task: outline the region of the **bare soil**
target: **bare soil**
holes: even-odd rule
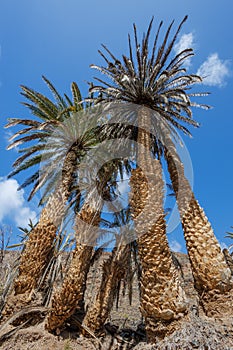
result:
[[[161,350],[192,349],[215,350],[233,350],[233,309],[232,312],[232,317],[220,318],[210,318],[205,316],[199,304],[198,295],[194,288],[193,279],[189,262],[187,255],[179,253],[174,254],[183,269],[178,271],[180,271],[183,286],[186,292],[189,302],[189,316],[180,324],[180,328],[171,335],[153,345],[146,344],[145,333],[143,327],[142,319],[139,307],[138,283],[136,277],[134,281],[133,288],[132,304],[129,306],[128,296],[128,292],[120,294],[119,305],[118,309],[114,308],[107,323],[102,337],[96,338],[85,338],[79,335],[78,332],[69,328],[57,335],[50,334],[44,328],[44,319],[42,318],[40,322],[32,326],[26,325],[14,333],[15,329],[12,325],[11,333],[0,344],[0,349],[7,350],[93,350],[97,349],[108,350],[128,349],[141,350],[150,350],[157,349]],[[89,274],[86,295],[86,301],[87,305],[93,301],[101,279],[101,262],[95,264]],[[0,269],[0,286],[12,262],[12,258],[17,253],[7,253]],[[2,324],[0,330],[0,338],[4,331],[4,324]],[[106,258],[109,254],[105,254],[102,259]]]

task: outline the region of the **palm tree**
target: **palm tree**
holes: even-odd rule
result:
[[[79,230],[79,227],[76,227],[76,247],[73,253],[70,266],[60,289],[56,291],[52,299],[51,310],[48,315],[46,325],[46,329],[51,332],[62,327],[67,319],[77,310],[80,316],[80,322],[84,315],[84,295],[86,288],[87,275],[91,266],[91,260],[93,253],[93,245],[86,245],[82,243],[82,239],[85,239],[85,235],[89,236],[91,232]],[[77,215],[77,219],[93,226],[98,226],[100,219],[100,212],[97,210],[93,210],[93,207],[88,204],[85,204],[81,210]]]
[[[163,337],[174,329],[174,321],[184,316],[186,312],[186,301],[184,293],[181,287],[177,272],[173,264],[172,257],[166,235],[166,227],[165,216],[163,206],[163,191],[164,185],[162,175],[161,162],[157,159],[153,160],[146,156],[143,151],[139,153],[140,168],[135,169],[130,180],[131,188],[131,197],[130,202],[132,209],[132,214],[135,224],[135,228],[138,238],[137,242],[139,256],[142,268],[141,282],[141,309],[142,313],[145,318],[147,337],[149,342],[154,342],[156,337]],[[147,174],[154,177],[154,181],[153,186],[148,186],[148,179],[141,169],[147,169]],[[143,132],[139,131],[138,135],[139,140]]]
[[[148,58],[148,42],[152,24],[152,20],[142,43],[141,51],[138,43],[136,25],[134,27],[137,63],[137,68],[134,63],[130,35],[129,37],[130,59],[123,55],[123,64],[104,46],[113,61],[108,60],[105,55],[101,53],[108,65],[107,68],[94,66],[113,80],[113,86],[98,79],[104,86],[93,86],[91,92],[99,91],[102,98],[98,98],[97,102],[122,102],[135,103],[139,106],[137,115],[138,127],[137,135],[138,149],[138,168],[133,171],[131,179],[132,195],[131,199],[132,213],[135,223],[135,228],[138,235],[138,250],[142,266],[141,289],[141,304],[142,312],[146,319],[147,334],[149,341],[153,341],[155,336],[155,330],[160,327],[161,337],[165,331],[164,323],[170,324],[185,313],[186,307],[184,300],[184,294],[179,284],[178,277],[173,266],[171,254],[166,236],[166,229],[163,205],[163,185],[161,164],[159,158],[152,160],[149,154],[151,147],[150,133],[145,131],[145,127],[151,124],[151,114],[148,107],[161,113],[171,124],[171,130],[173,125],[179,125],[181,129],[184,127],[175,120],[180,116],[175,115],[176,119],[171,117],[171,110],[164,114],[164,102],[167,97],[163,95],[163,91],[159,94],[165,74],[162,75],[162,71],[176,38],[184,21],[180,25],[171,43],[165,51],[165,47],[171,27],[170,27],[156,57],[155,53],[160,26],[154,44],[151,59]],[[179,68],[181,55],[170,64],[173,79],[182,72]],[[146,178],[141,169],[147,169],[147,173],[155,176],[154,186],[149,191]],[[144,228],[145,224],[140,217],[143,207],[149,215],[147,219],[146,230]],[[180,90],[173,88],[171,92],[178,105],[180,99]],[[191,53],[184,51],[183,56],[188,57]],[[196,81],[197,77],[190,77],[188,81]],[[183,77],[184,81],[188,79],[184,74]],[[167,291],[161,294],[161,289]],[[183,101],[181,96],[181,108]],[[181,109],[186,111],[186,107]]]
[[[46,325],[47,330],[51,332],[62,327],[65,323],[74,313],[78,313],[79,317],[81,323],[85,315],[84,302],[84,298],[86,287],[86,279],[92,263],[92,257],[94,253],[94,247],[96,246],[99,233],[99,226],[101,219],[101,212],[103,204],[103,198],[111,199],[111,189],[110,185],[114,184],[119,169],[122,173],[122,160],[116,159],[104,165],[99,171],[95,183],[98,189],[99,195],[96,196],[95,188],[89,188],[86,194],[84,203],[80,211],[76,213],[75,222],[75,227],[76,247],[74,251],[69,269],[60,289],[55,292],[51,304],[51,310],[48,315]],[[99,167],[99,159],[97,155],[91,159],[88,158],[87,162],[89,166],[84,165],[84,168],[94,173],[95,166]],[[125,165],[126,170],[128,165]]]
[[[53,245],[57,230],[64,218],[66,204],[75,185],[77,180],[77,165],[87,150],[91,147],[92,143],[95,138],[92,130],[88,129],[88,122],[85,118],[87,129],[80,127],[81,123],[77,126],[76,113],[81,113],[84,107],[79,89],[76,83],[72,83],[71,87],[73,100],[71,101],[66,94],[64,99],[59,94],[49,80],[43,77],[44,80],[55,97],[55,102],[53,102],[43,95],[27,87],[22,86],[22,94],[29,102],[22,103],[40,120],[22,119],[11,118],[6,127],[19,126],[23,126],[23,128],[16,132],[12,138],[13,142],[9,145],[8,149],[29,143],[29,146],[19,150],[19,152],[24,154],[17,159],[13,165],[15,169],[9,176],[10,177],[22,171],[33,167],[39,164],[41,169],[35,171],[31,176],[24,181],[20,187],[21,189],[33,183],[33,187],[29,196],[29,201],[39,189],[44,189],[40,202],[40,204],[47,203],[42,210],[38,223],[31,231],[21,256],[18,276],[14,283],[14,291],[16,295],[32,292],[46,267]],[[73,120],[73,130],[70,126]],[[82,129],[79,133],[77,127]],[[72,121],[70,120],[73,115]]]
[[[129,207],[124,210],[115,213],[113,222],[111,223],[105,220],[105,224],[109,229],[121,227],[119,231],[115,236],[116,244],[109,256],[104,261],[102,267],[101,283],[96,295],[95,300],[89,306],[83,323],[94,333],[102,332],[104,324],[109,316],[113,306],[114,300],[117,298],[122,279],[126,279],[129,270],[130,274],[128,280],[130,280],[129,289],[131,288],[132,278],[132,269],[131,252],[134,251],[134,243],[128,243],[124,242],[124,231],[122,227],[126,225],[130,220],[130,214]]]
[[[103,330],[103,326],[110,314],[114,301],[117,297],[117,293],[120,281],[122,280],[126,273],[127,263],[129,259],[129,255],[130,249],[129,245],[120,245],[115,247],[108,258],[104,262],[102,267],[102,271],[101,284],[93,304],[89,308],[83,323],[90,329],[94,332],[97,333]]]
[[[225,314],[229,312],[229,305],[232,305],[232,289],[233,285],[231,277],[231,271],[211,226],[203,210],[195,197],[190,185],[184,174],[184,168],[178,155],[174,147],[169,146],[165,151],[165,156],[168,166],[173,188],[176,196],[189,257],[191,264],[196,288],[199,294],[203,308],[207,315],[220,314]],[[216,298],[219,301],[216,303]]]
[[[107,67],[91,65],[109,77],[109,81],[105,81],[99,78],[95,78],[100,84],[91,86],[90,91],[100,93],[96,98],[96,103],[109,104],[117,104],[121,103],[125,105],[136,104],[134,116],[137,120],[136,124],[132,117],[132,113],[128,113],[130,121],[133,125],[131,138],[138,141],[138,167],[133,171],[131,180],[132,192],[131,205],[136,230],[139,235],[138,248],[143,270],[141,281],[142,288],[141,303],[142,311],[146,318],[146,328],[149,341],[155,341],[155,330],[163,336],[166,332],[161,325],[167,322],[172,327],[173,321],[181,317],[185,310],[183,299],[183,294],[173,270],[171,255],[167,242],[165,221],[162,202],[162,191],[163,185],[160,158],[162,153],[166,148],[158,132],[158,126],[165,125],[169,140],[177,136],[176,129],[180,130],[189,135],[190,133],[185,124],[197,127],[198,123],[192,119],[191,107],[201,107],[206,109],[210,107],[190,101],[192,97],[206,95],[206,93],[190,93],[189,90],[193,84],[202,82],[201,77],[191,74],[187,74],[183,65],[185,61],[193,55],[193,51],[190,47],[182,51],[168,61],[175,42],[183,24],[187,20],[187,15],[180,24],[172,39],[168,42],[173,23],[169,26],[161,45],[157,44],[162,25],[161,21],[152,46],[152,50],[149,56],[149,39],[153,21],[153,17],[140,45],[135,24],[134,26],[135,56],[129,35],[129,57],[123,55],[121,60],[115,57],[105,45],[102,46],[107,54],[99,51],[106,63]],[[198,238],[202,235],[201,241],[208,246],[212,259],[221,261],[220,268],[224,268],[226,276],[222,276],[222,281],[226,282],[229,278],[228,270],[222,261],[222,255],[212,230],[206,228],[211,227],[194,197],[189,203],[187,214],[182,220],[186,238],[187,246],[193,269],[206,276],[205,268],[213,279],[212,268],[212,260],[205,259],[207,249],[203,250],[202,260],[204,264],[199,267],[196,257],[200,248],[200,238],[197,243],[193,244],[194,237],[193,232],[198,223],[201,227],[197,234]],[[154,175],[154,188],[148,190],[147,180],[141,169]],[[166,155],[169,162],[172,181],[174,187],[174,175],[171,168],[171,162],[167,151]],[[140,214],[143,210],[147,213],[149,218],[140,219]],[[202,280],[202,290],[207,288],[206,280]],[[156,223],[149,219],[156,214]],[[155,159],[151,160],[150,151],[154,153]],[[146,234],[143,226],[147,221],[147,229]],[[135,124],[138,128],[135,134]],[[168,295],[162,291],[169,291]],[[211,237],[210,246],[208,243]]]
[[[184,172],[184,166],[180,158],[177,150],[164,123],[160,123],[158,127],[158,133],[162,142],[163,149],[174,191],[179,210],[187,248],[195,283],[195,287],[199,294],[203,308],[207,315],[213,315],[213,313],[226,313],[228,307],[222,307],[227,305],[226,298],[231,301],[232,295],[228,293],[232,288],[232,284],[230,270],[224,255],[211,226],[203,210],[196,199]],[[218,294],[218,307],[213,307],[213,303]]]

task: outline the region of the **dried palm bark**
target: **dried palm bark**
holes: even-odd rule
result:
[[[46,329],[51,332],[63,326],[65,321],[75,312],[76,308],[81,315],[83,313],[84,305],[84,295],[86,288],[86,283],[87,275],[89,271],[91,262],[91,258],[94,250],[93,245],[84,244],[78,242],[83,242],[85,238],[84,236],[88,237],[89,232],[82,232],[82,228],[79,224],[76,228],[76,239],[77,243],[72,258],[71,263],[64,281],[60,289],[55,292],[52,301],[51,310],[48,315],[46,326]],[[100,212],[92,209],[94,208],[85,203],[81,211],[77,216],[78,222],[82,221],[85,223],[90,224],[92,228],[99,225],[100,219]]]
[[[184,174],[184,168],[174,147],[170,143],[168,152],[167,148],[165,154],[171,179],[178,205],[188,253],[195,282],[195,286],[198,292],[206,312],[209,315],[220,312],[221,313],[229,312],[229,306],[233,306],[233,298],[232,289],[233,285],[231,275],[231,271],[225,259],[222,251],[210,223],[203,210],[196,199],[193,193],[189,183]],[[212,301],[216,300],[216,296],[219,301],[218,307],[213,309]],[[229,301],[228,307],[224,307],[227,298]],[[222,294],[224,300],[220,302]]]
[[[64,217],[66,204],[68,198],[70,194],[70,186],[72,182],[74,172],[76,168],[76,154],[72,149],[67,155],[64,162],[63,175],[60,186],[58,188],[50,197],[44,209],[42,210],[38,224],[32,230],[29,235],[29,238],[26,243],[20,259],[19,274],[18,278],[15,280],[14,285],[15,294],[19,294],[27,292],[31,292],[32,289],[36,287],[37,282],[46,267],[51,252],[53,248],[53,241],[56,236],[56,232]]]
[[[62,184],[50,197],[45,207],[41,213],[39,221],[30,233],[27,241],[21,255],[18,271],[18,275],[14,282],[12,293],[8,297],[2,315],[6,318],[26,303],[29,304],[31,299],[33,296],[33,292],[37,285],[38,280],[42,275],[52,254],[53,248],[53,244],[57,230],[63,219],[65,214],[66,203],[70,193],[69,188],[73,178],[73,173],[76,168],[76,157],[75,152],[71,151],[67,154],[64,164]]]
[[[158,338],[162,338],[177,328],[179,319],[183,318],[186,313],[186,300],[185,295],[180,283],[177,272],[173,264],[171,252],[168,243],[166,235],[166,224],[163,206],[164,186],[162,175],[162,168],[159,160],[150,158],[150,140],[149,135],[144,131],[146,126],[150,125],[150,113],[142,107],[140,115],[138,138],[138,161],[140,168],[135,169],[130,180],[131,188],[131,197],[130,202],[132,209],[132,214],[135,224],[135,228],[137,235],[138,251],[142,268],[142,273],[140,282],[141,286],[141,311],[145,318],[147,337],[149,342],[154,342]],[[147,176],[144,174],[146,169]]]

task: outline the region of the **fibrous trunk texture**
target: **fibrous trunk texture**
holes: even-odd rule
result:
[[[195,286],[198,292],[207,315],[218,314],[223,314],[231,309],[231,313],[233,309],[232,287],[233,287],[230,269],[225,260],[224,255],[216,238],[210,223],[207,218],[203,210],[195,198],[188,181],[185,177],[183,165],[180,160],[176,152],[175,148],[169,145],[169,149],[166,150],[165,155],[168,164],[168,168],[177,200],[189,257],[195,282]],[[215,301],[218,300],[219,304]],[[222,294],[222,303],[221,301]]]
[[[113,162],[105,166],[102,166],[100,170],[101,175],[96,183],[98,191],[98,194],[96,198],[95,189],[91,191],[87,197],[86,201],[81,210],[77,215],[75,227],[76,233],[76,239],[77,245],[66,277],[60,290],[55,293],[52,300],[52,309],[48,316],[46,327],[50,332],[62,326],[69,317],[76,312],[80,315],[80,322],[82,322],[84,315],[84,296],[86,288],[86,283],[87,275],[91,266],[91,257],[96,243],[100,218],[103,202],[102,197],[107,196],[108,198],[109,190],[106,190],[108,182],[116,168],[116,164]]]
[[[38,224],[32,230],[26,243],[20,259],[19,274],[14,284],[15,294],[25,293],[26,291],[30,292],[36,285],[43,272],[46,267],[48,259],[53,248],[53,244],[57,229],[61,223],[65,213],[66,202],[69,196],[70,190],[70,185],[72,181],[76,163],[76,156],[74,151],[70,151],[67,155],[63,166],[61,184],[50,197],[44,209],[42,210]]]
[[[16,303],[19,310],[21,302],[19,300],[30,302],[33,290],[35,289],[40,278],[43,274],[52,253],[54,240],[56,236],[56,232],[64,217],[65,213],[66,203],[70,193],[70,186],[72,182],[76,165],[76,154],[72,149],[67,155],[63,166],[61,183],[55,191],[50,197],[44,209],[42,210],[39,221],[36,226],[32,229],[26,242],[19,261],[18,275],[14,282],[13,289],[7,300],[3,313],[3,315],[7,316],[16,311]],[[21,297],[16,297],[20,294],[26,294]]]
[[[163,206],[164,186],[162,175],[161,161],[151,158],[149,149],[150,145],[149,136],[143,129],[150,122],[148,114],[141,111],[138,138],[138,164],[140,168],[134,169],[130,180],[131,188],[131,196],[130,203],[136,230],[139,256],[142,268],[142,273],[140,282],[141,288],[141,310],[145,320],[147,337],[149,342],[155,342],[157,338],[162,338],[177,328],[179,324],[178,320],[182,318],[186,313],[187,306],[184,292],[180,284],[177,272],[173,263],[171,254],[166,235],[166,224]]]
[[[141,288],[141,311],[145,319],[147,337],[149,342],[154,342],[157,338],[162,338],[166,335],[176,330],[177,324],[175,321],[184,316],[186,312],[186,305],[184,292],[181,287],[177,272],[173,264],[172,258],[166,235],[166,224],[163,212],[160,207],[160,215],[158,212],[158,204],[159,192],[155,198],[155,192],[152,194],[148,189],[144,175],[140,169],[137,169],[132,172],[131,183],[132,195],[131,202],[133,217],[139,221],[141,209],[148,211],[147,216],[152,223],[145,233],[143,227],[143,222],[136,223],[136,232],[138,236],[138,251],[142,269],[142,274],[140,282]],[[146,204],[143,209],[143,204],[149,200],[150,204],[150,208],[146,208]],[[153,199],[149,199],[149,192],[153,195]],[[156,215],[156,219],[150,218]],[[159,186],[159,191],[163,188]],[[159,170],[154,167],[154,170]]]
[[[25,247],[20,258],[19,274],[14,283],[14,290],[16,295],[21,294],[26,292],[30,293],[31,290],[36,287],[37,282],[43,273],[44,269],[46,268],[48,259],[50,255],[53,245],[54,240],[56,236],[57,227],[54,223],[50,218],[51,216],[48,210],[48,204],[42,211],[39,221],[35,228],[33,228],[25,245]],[[50,203],[52,204],[54,209],[54,202],[53,199]],[[61,202],[54,201],[57,203],[56,204]]]
[[[117,288],[119,283],[125,274],[127,267],[127,263],[129,255],[129,249],[130,249],[128,245],[122,245],[114,248],[109,258],[104,261],[102,268],[102,277],[101,284],[99,289],[95,300],[93,306],[89,308],[83,323],[90,329],[94,332],[97,333],[102,330],[105,322],[109,316],[117,293]]]
[[[47,318],[46,329],[51,332],[62,327],[67,319],[76,311],[80,314],[80,323],[84,315],[84,295],[86,288],[86,280],[91,264],[91,259],[94,249],[93,245],[78,243],[85,241],[84,236],[88,235],[88,232],[81,232],[82,228],[79,224],[76,228],[76,247],[72,257],[71,263],[64,281],[60,289],[55,292],[52,301],[51,310]],[[81,211],[78,215],[78,219],[76,225],[82,221],[88,224],[92,225],[92,227],[99,225],[100,219],[100,213],[93,210],[94,209],[85,203]]]

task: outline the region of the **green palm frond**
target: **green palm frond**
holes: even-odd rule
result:
[[[9,150],[13,148],[15,148],[27,142],[29,142],[38,139],[40,141],[41,138],[48,137],[50,133],[46,132],[42,134],[38,133],[33,133],[27,136],[25,136],[11,143],[7,148],[7,150]]]
[[[57,106],[45,96],[40,93],[33,90],[25,86],[21,86],[21,90],[22,88],[23,92],[21,92],[22,97],[23,95],[28,101],[29,99],[30,103],[26,102],[21,103],[31,110],[32,114],[46,120],[51,118],[56,119],[58,112],[62,109]]]
[[[38,121],[26,119],[10,118],[8,118],[8,124],[5,125],[5,128],[12,127],[20,124],[28,126],[36,127],[39,126],[40,123]]]
[[[53,171],[51,167],[51,170],[49,169],[46,174],[45,178],[48,178],[49,176],[49,181],[44,181],[45,184],[44,184],[41,198],[39,202],[39,206],[40,206],[46,203],[50,196],[53,192],[60,180],[60,175],[57,171]],[[45,168],[46,170],[46,167]]]
[[[71,86],[72,93],[73,99],[73,103],[76,109],[76,111],[79,111],[83,109],[83,105],[80,103],[82,100],[81,92],[80,91],[77,84],[74,81]]]
[[[36,155],[36,156],[26,161],[19,166],[8,175],[8,178],[10,178],[14,176],[23,170],[30,168],[33,166],[38,165],[41,161],[42,156],[40,155]]]
[[[49,163],[55,163],[58,165],[64,157],[64,153],[67,148],[66,142],[70,142],[68,134],[66,130],[67,140],[57,137],[54,139],[53,134],[57,128],[62,129],[62,124],[66,118],[69,118],[74,112],[79,111],[83,108],[80,91],[76,83],[72,83],[71,89],[72,95],[72,99],[62,97],[51,82],[43,76],[43,79],[54,96],[55,101],[51,101],[48,97],[32,89],[22,85],[21,87],[22,91],[21,94],[25,97],[27,101],[23,103],[37,119],[9,118],[6,128],[13,127],[21,127],[10,139],[10,143],[6,149],[16,148],[20,155],[16,160],[13,165],[14,170],[9,175],[10,178],[24,170],[30,169],[34,166],[41,167],[40,172],[38,169],[21,184],[20,189],[32,184],[32,189],[28,199],[31,199],[36,192],[46,184],[47,192],[50,187],[51,191],[55,185],[53,174],[55,165]],[[80,144],[82,145],[87,141],[84,138]],[[89,148],[91,141],[85,146]],[[53,137],[53,142],[47,140]],[[73,125],[69,125],[71,129]]]
[[[18,189],[19,189],[19,190],[24,188],[34,183],[36,182],[34,181],[37,181],[40,175],[40,172],[38,171],[36,171],[33,175],[29,177],[20,185]]]
[[[62,155],[51,161],[51,157],[50,155],[46,153],[45,155],[41,156],[41,160],[40,164],[45,162],[45,163],[42,167],[41,165],[39,172],[39,176],[35,182],[33,187],[29,195],[28,200],[29,201],[32,199],[36,192],[40,191],[41,189],[41,197],[42,195],[41,201],[43,201],[47,193],[45,192],[44,188],[47,183],[47,188],[51,189],[50,190],[49,193],[51,193],[56,189],[55,185],[56,186],[60,184],[60,182],[55,182],[54,179],[56,176],[59,180],[60,178],[60,173],[56,170],[62,167],[63,163],[64,156]],[[23,184],[24,188],[25,186],[25,181]],[[52,157],[54,154],[54,152],[52,152]],[[43,192],[42,190],[43,187]]]
[[[40,144],[35,145],[37,146],[32,146],[25,150],[24,148],[23,152],[24,154],[16,159],[17,160],[13,163],[13,167],[16,168],[24,161],[33,154],[37,152],[43,151],[46,145],[47,144],[42,143]],[[22,152],[22,148],[20,151]]]
[[[67,106],[66,102],[65,101],[60,95],[52,83],[44,76],[42,76],[43,79],[48,86],[54,97],[56,101],[58,108],[61,110],[65,109]]]

